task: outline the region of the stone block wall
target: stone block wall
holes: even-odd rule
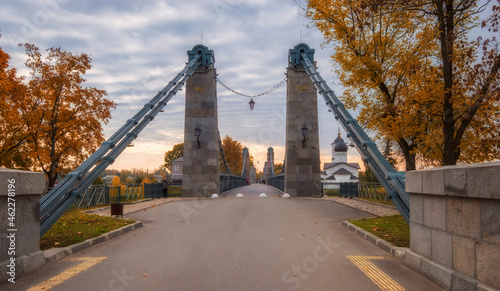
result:
[[[185,119],[183,169],[182,188],[182,197],[209,197],[215,193],[220,194],[220,178],[217,107],[216,82],[216,72],[212,63],[207,67],[201,65],[197,71],[190,78],[186,83],[186,98]],[[198,127],[202,130],[198,139],[195,135],[195,130]]]
[[[40,232],[40,199],[45,189],[45,175],[41,173],[6,169],[0,168],[0,283],[6,281],[14,276],[17,277],[24,273],[28,272],[41,266],[45,263],[43,252],[39,252]]]
[[[321,187],[319,141],[318,114],[317,99],[317,91],[312,81],[302,66],[300,65],[294,67],[290,62],[287,71],[287,88],[286,133],[285,172],[285,192],[290,194],[293,197],[306,197],[317,196],[321,194]],[[308,131],[304,141],[302,130],[303,126],[307,127]]]
[[[443,265],[457,272],[449,272],[450,286],[473,286],[476,280],[500,290],[500,162],[487,163],[461,166],[450,166],[433,169],[406,172],[406,190],[411,196],[410,212],[411,216],[411,238],[410,247],[412,251],[439,264]],[[419,264],[419,268],[423,268],[425,264]]]

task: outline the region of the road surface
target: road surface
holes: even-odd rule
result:
[[[16,284],[0,284],[0,290],[32,290],[51,287],[55,290],[222,290],[402,290],[441,290],[438,286],[407,267],[383,251],[341,226],[341,221],[373,216],[366,213],[334,202],[317,199],[283,199],[278,197],[279,191],[272,187],[261,185],[252,185],[234,189],[219,199],[176,201],[130,214],[126,218],[139,220],[144,223],[144,227],[115,238],[51,264],[17,279]],[[235,198],[236,193],[244,193],[244,199]],[[267,193],[267,198],[258,198],[261,192]]]

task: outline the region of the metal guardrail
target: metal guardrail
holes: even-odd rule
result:
[[[383,186],[379,183],[373,182],[358,182],[356,188],[357,186],[356,195],[354,191],[351,197],[355,197],[374,201],[377,202],[389,203],[390,199],[386,191]],[[337,195],[341,197],[350,197],[351,195],[348,189],[345,188],[349,186],[342,186],[343,183],[322,183],[323,192],[330,190],[334,190],[326,193],[330,194]]]
[[[247,184],[246,178],[241,176],[226,174],[221,173],[220,178],[220,192],[222,193],[229,190],[233,189],[237,187],[243,186]]]
[[[144,186],[144,198],[158,198],[163,197],[163,190],[162,183],[145,183]]]
[[[350,199],[358,197],[358,182],[341,182],[339,186],[340,186],[340,197],[350,198]]]
[[[104,185],[100,185],[98,186],[90,186],[84,193],[79,201],[74,204],[72,208],[77,209],[81,209],[88,208],[94,206],[107,204],[106,200],[109,192],[108,186]]]
[[[284,191],[285,176],[284,173],[281,173],[270,177],[268,180],[268,185],[272,186],[282,191]]]
[[[73,204],[72,209],[83,209],[101,205],[107,205],[113,202],[123,202],[145,198],[145,193],[144,188],[148,188],[147,193],[153,193],[151,198],[161,197],[163,192],[160,185],[159,195],[149,189],[155,187],[153,191],[158,191],[158,186],[149,186],[153,184],[146,183],[144,187],[140,184],[115,186],[101,185],[90,185],[83,194],[80,200],[79,200]]]
[[[388,202],[389,198],[386,191],[382,185],[378,183],[374,183],[364,182],[363,183],[359,183],[358,190],[358,197],[376,201],[380,201],[386,203]]]

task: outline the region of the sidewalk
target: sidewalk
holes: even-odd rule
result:
[[[321,199],[333,201],[344,205],[364,211],[378,216],[387,216],[400,214],[398,210],[392,206],[380,204],[373,202],[355,198],[353,199],[337,197],[328,197],[326,196]]]
[[[123,213],[124,215],[135,212],[140,211],[145,211],[149,208],[151,208],[167,203],[175,201],[185,200],[192,199],[198,199],[196,198],[190,198],[174,197],[169,198],[160,198],[150,199],[134,202],[136,203],[124,203],[123,208]],[[107,206],[108,207],[99,208],[87,211],[84,212],[88,213],[95,214],[102,216],[111,216],[111,207]]]

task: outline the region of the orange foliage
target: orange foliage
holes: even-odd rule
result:
[[[119,186],[121,185],[121,181],[120,177],[115,175],[116,176],[113,176],[112,182],[112,186]]]
[[[48,177],[49,187],[53,186],[57,176],[75,168],[97,149],[104,140],[101,123],[106,123],[111,116],[110,109],[115,107],[115,103],[104,98],[107,92],[91,87],[83,87],[86,80],[82,77],[91,67],[91,58],[87,54],[75,55],[57,48],[47,49],[48,54],[44,59],[37,46],[30,44],[24,44],[28,59],[25,64],[31,71],[31,76],[24,94],[17,99],[16,110],[19,116],[12,114],[13,118],[17,118],[19,126],[18,132],[26,134],[24,162],[33,170],[42,169]],[[14,128],[8,130],[13,135]],[[3,160],[9,157],[2,155]]]
[[[222,141],[222,144],[227,162],[228,166],[230,169],[232,174],[239,175],[242,173],[243,162],[242,157],[242,153],[243,147],[241,143],[231,138],[230,136],[226,135]],[[221,160],[221,171],[224,171],[223,164]]]
[[[29,169],[29,165],[25,160],[26,150],[25,145],[28,139],[27,129],[26,125],[22,122],[22,101],[26,93],[26,87],[22,82],[23,78],[17,76],[16,68],[9,68],[9,62],[10,56],[0,48],[0,118],[2,121],[0,124],[0,155],[0,166],[11,168]]]
[[[306,14],[324,35],[326,44],[333,44],[334,50],[332,58],[336,64],[340,80],[346,89],[343,97],[346,107],[360,109],[358,119],[361,124],[377,133],[379,139],[396,142],[406,161],[407,170],[415,169],[416,154],[432,164],[453,164],[458,161],[477,162],[500,158],[499,145],[499,76],[500,58],[497,41],[468,41],[467,33],[475,22],[474,13],[478,11],[473,0],[456,5],[471,5],[466,7],[452,7],[451,19],[443,19],[438,10],[439,5],[433,6],[414,1],[383,0],[379,1],[349,0],[309,0]],[[498,29],[499,8],[493,8],[493,17],[483,23],[484,27]],[[454,23],[449,32],[439,28],[448,20]],[[444,0],[434,1],[443,4]]]

